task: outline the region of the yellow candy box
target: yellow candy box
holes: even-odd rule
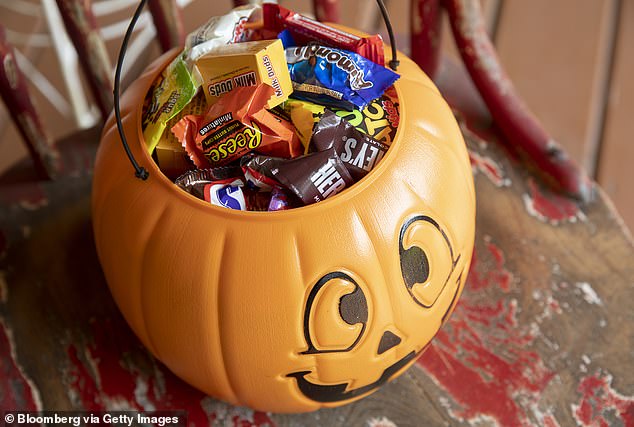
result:
[[[273,108],[286,100],[292,91],[292,85],[286,61],[282,42],[278,39],[230,44],[216,48],[210,53],[196,60],[195,77],[201,83],[208,105],[213,104],[224,94],[229,92],[237,87],[248,86],[255,86],[264,83],[274,88],[274,93],[267,104],[268,108]]]

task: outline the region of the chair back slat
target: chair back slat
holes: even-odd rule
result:
[[[109,115],[112,109],[113,72],[110,60],[96,20],[91,8],[91,2],[87,0],[56,0],[61,15],[68,34],[73,42],[76,50],[84,73],[95,101],[104,119]]]
[[[339,22],[340,18],[339,0],[312,0],[313,8],[315,16],[318,21],[335,23]]]
[[[410,5],[410,37],[411,57],[429,77],[433,79],[438,69],[439,62],[442,30],[441,7],[440,0],[411,0]]]
[[[51,144],[50,139],[45,130],[35,108],[24,76],[16,63],[14,48],[7,42],[4,27],[0,24],[0,95],[22,138],[33,162],[36,173],[42,179],[49,179],[55,176],[59,168],[58,159],[58,154]]]
[[[154,23],[161,48],[163,52],[167,51],[175,47],[184,45],[185,36],[185,32],[181,9],[175,0],[149,0],[148,5],[153,18]]]

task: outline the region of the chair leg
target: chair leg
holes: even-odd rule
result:
[[[182,17],[182,11],[175,0],[149,0],[148,5],[153,18],[162,51],[165,52],[175,47],[184,46],[185,34],[184,25]]]
[[[411,0],[410,5],[410,35],[411,57],[429,77],[433,79],[438,69],[440,54],[441,38],[442,30],[441,7],[440,0]]]
[[[92,12],[89,1],[73,0],[55,0],[61,14],[67,31],[76,49],[84,72],[97,105],[104,119],[108,117],[112,109],[113,101],[112,91],[113,87],[113,71],[104,42],[101,37],[96,19]]]
[[[453,34],[463,61],[472,79],[489,110],[495,122],[513,148],[517,150],[536,170],[547,182],[557,189],[582,201],[588,201],[592,196],[592,185],[586,174],[582,172],[574,161],[568,157],[519,97],[499,61],[494,47],[487,34],[478,0],[444,0],[444,5],[448,11]]]
[[[339,22],[340,18],[339,1],[337,0],[313,0],[313,9],[317,20],[323,22],[332,22],[334,23]]]
[[[31,98],[26,81],[16,62],[13,47],[7,42],[4,27],[0,24],[0,94],[26,146],[38,176],[43,179],[50,179],[55,177],[59,169],[59,156],[57,152],[52,146],[49,138],[36,111]]]

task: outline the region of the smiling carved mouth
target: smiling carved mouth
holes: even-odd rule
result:
[[[364,395],[378,388],[385,383],[396,373],[405,366],[417,356],[417,352],[413,351],[384,370],[380,378],[372,383],[356,389],[346,390],[348,384],[344,383],[331,385],[321,385],[313,383],[305,378],[312,371],[302,371],[289,374],[286,376],[295,378],[299,389],[303,395],[315,401],[322,402],[336,402],[350,399]]]

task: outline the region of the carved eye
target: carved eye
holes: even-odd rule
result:
[[[416,303],[429,309],[434,304],[444,288],[459,258],[454,260],[454,253],[449,239],[437,222],[428,216],[420,215],[410,219],[402,226],[399,237],[399,252],[403,281],[408,291]]]
[[[352,277],[342,272],[333,272],[322,277],[312,288],[307,300],[304,318],[304,333],[308,348],[303,354],[327,353],[332,352],[345,352],[354,348],[364,334],[368,319],[368,306],[366,298],[362,290]]]

